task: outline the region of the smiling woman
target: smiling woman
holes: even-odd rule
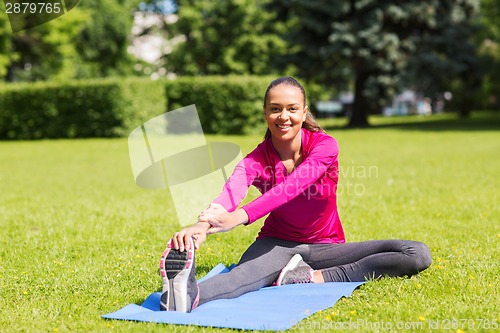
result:
[[[274,284],[312,283],[357,281],[384,276],[410,276],[426,269],[431,263],[430,251],[423,243],[403,240],[371,241],[345,244],[344,233],[337,208],[338,160],[338,145],[336,140],[321,129],[308,110],[305,91],[298,81],[290,77],[275,79],[267,88],[264,100],[264,114],[268,127],[264,140],[238,164],[223,188],[222,192],[199,217],[197,223],[174,234],[161,258],[160,269],[163,281],[163,290],[160,307],[164,310],[189,312],[198,305],[217,299],[232,298]],[[206,240],[206,235],[228,231],[242,224],[250,224],[268,215],[256,240],[242,256],[237,266],[228,273],[219,275],[197,284],[195,277],[195,250]],[[263,195],[245,205],[238,207],[251,184],[258,188]]]

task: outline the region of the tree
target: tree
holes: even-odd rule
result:
[[[30,29],[13,33],[8,24],[8,19],[5,15],[0,16],[0,59],[0,76],[9,81],[34,81],[39,80],[80,78],[132,73],[133,69],[132,60],[127,52],[128,38],[132,22],[132,8],[137,7],[137,0],[85,0],[65,15],[53,20]]]
[[[11,48],[10,27],[9,28],[8,17],[5,15],[0,15],[0,78],[6,76],[7,72],[10,61],[9,53]],[[0,2],[0,12],[5,12],[5,10],[3,2]]]
[[[87,0],[81,2],[81,8],[90,13],[90,18],[86,23],[82,25],[81,30],[75,41],[75,46],[80,56],[81,61],[78,76],[83,77],[104,77],[112,75],[128,74],[132,73],[132,60],[127,51],[132,24],[132,13],[137,4],[136,0]]]
[[[466,117],[477,104],[480,92],[482,73],[476,47],[473,42],[474,33],[479,29],[474,22],[478,9],[476,2],[470,2],[468,6],[464,3],[460,8],[453,7],[451,2],[443,2],[438,9],[438,19],[432,29],[420,34],[417,46],[417,52],[409,58],[407,69],[406,82],[428,96],[435,96],[449,90],[454,96],[451,105],[458,110],[461,116]],[[458,18],[463,20],[461,24],[456,24]],[[451,15],[444,15],[450,11],[454,13]]]
[[[200,0],[178,0],[178,21],[174,24],[166,27],[170,34],[184,36],[185,41],[177,44],[172,53],[166,56],[168,70],[183,75],[240,74],[270,74],[276,66],[276,58],[286,50],[286,43],[278,36],[287,27],[283,24],[273,19],[275,14],[264,9],[269,0],[230,0],[222,1]]]
[[[355,96],[349,123],[351,127],[368,127],[368,115],[378,110],[383,102],[394,94],[398,83],[411,58],[419,52],[420,43],[427,36],[441,36],[443,31],[468,24],[476,4],[476,0],[436,0],[430,1],[408,0],[395,1],[389,0],[340,1],[330,0],[276,0],[273,5],[279,13],[279,18],[299,20],[298,27],[291,32],[289,38],[301,46],[301,50],[294,55],[295,62],[304,76],[315,79],[328,84],[339,80],[352,81]],[[443,40],[448,47],[457,40]]]
[[[0,77],[4,77],[8,81],[31,81],[47,79],[63,71],[68,59],[75,55],[74,49],[70,46],[72,41],[78,33],[78,26],[86,19],[82,12],[76,9],[69,14],[30,29],[13,33],[9,24],[6,16],[0,17],[0,43],[6,52],[0,58]]]
[[[500,71],[500,7],[496,0],[482,0],[479,21],[481,28],[477,31],[476,38],[476,43],[479,47],[479,54],[481,59],[481,63],[484,69],[483,84],[483,99],[485,100],[484,107],[489,108],[500,108],[500,78],[498,74]]]

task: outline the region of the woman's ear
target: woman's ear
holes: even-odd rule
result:
[[[309,109],[307,105],[306,105],[304,109],[304,112],[302,121],[304,122],[306,120],[307,114],[309,111]]]

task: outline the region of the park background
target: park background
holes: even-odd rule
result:
[[[468,331],[493,329],[500,321],[498,280],[500,249],[498,194],[499,185],[500,7],[494,0],[434,1],[298,1],[274,0],[181,1],[85,0],[62,17],[30,29],[12,33],[3,2],[0,6],[0,237],[0,331],[58,332],[119,331],[215,332],[228,330],[109,321],[99,317],[131,303],[139,303],[159,287],[158,260],[167,239],[179,228],[169,191],[144,190],[135,185],[129,162],[126,136],[137,125],[169,110],[195,103],[208,141],[234,142],[247,154],[263,137],[265,126],[261,116],[262,98],[267,84],[276,76],[293,75],[306,85],[310,105],[325,129],[340,142],[339,210],[349,241],[394,238],[420,239],[430,246],[434,264],[425,272],[409,279],[383,279],[363,286],[334,307],[313,315],[291,331],[305,332],[317,322],[346,322],[361,319],[368,323],[407,323],[406,331],[427,330],[438,320],[438,330]],[[263,221],[249,227],[210,237],[198,253],[198,276],[202,276],[218,263],[232,264],[254,239]],[[321,105],[335,111],[322,113]],[[257,195],[251,191],[246,201]]]

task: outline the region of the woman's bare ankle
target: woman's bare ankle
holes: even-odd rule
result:
[[[315,283],[323,283],[325,282],[321,271],[319,270],[314,270],[312,276],[312,282]]]

